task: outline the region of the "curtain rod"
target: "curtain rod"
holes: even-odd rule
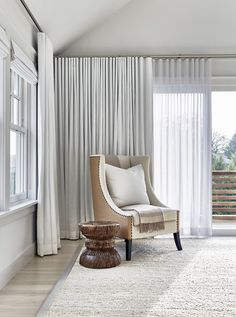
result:
[[[57,58],[110,58],[115,57],[113,58],[124,57],[142,57],[146,58],[147,57],[155,59],[180,58],[236,58],[236,53],[234,54],[187,54],[163,55],[119,55],[99,56],[66,56],[58,55],[54,57]]]
[[[39,32],[43,32],[40,26],[32,13],[27,5],[24,0],[20,0],[21,3],[28,14],[33,22],[37,28]]]
[[[154,59],[165,58],[236,58],[236,54],[177,54],[173,55],[157,55],[149,56]]]

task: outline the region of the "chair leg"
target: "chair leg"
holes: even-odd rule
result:
[[[178,250],[181,251],[182,249],[182,245],[181,244],[179,232],[175,232],[177,233],[173,233],[175,243]]]
[[[131,260],[132,246],[132,238],[131,240],[125,239],[126,245],[126,260],[129,261]]]

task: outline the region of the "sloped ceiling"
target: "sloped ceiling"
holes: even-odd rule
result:
[[[26,1],[42,28],[46,32],[53,42],[56,54],[67,56],[136,55],[173,54],[222,53],[236,53],[236,0],[108,0],[26,0]]]
[[[35,17],[43,31],[49,36],[53,44],[55,54],[59,53],[83,35],[112,14],[128,3],[131,0],[24,0]]]
[[[64,51],[63,55],[67,56],[120,55],[144,55],[171,54],[236,53],[236,0],[133,0],[123,8],[114,14],[101,24],[83,36]]]

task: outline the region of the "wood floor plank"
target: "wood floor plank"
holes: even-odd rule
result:
[[[57,282],[63,275],[71,261],[80,251],[83,245],[83,241],[76,241],[62,240],[62,246],[58,255],[50,256],[46,256],[42,258],[38,257],[34,257],[30,263],[10,281],[11,282],[0,291],[0,317],[35,317],[41,305],[45,301]]]

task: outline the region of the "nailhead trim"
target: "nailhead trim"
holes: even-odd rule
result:
[[[177,212],[177,222],[176,220],[177,228],[177,232],[179,232],[179,209]]]
[[[111,210],[115,213],[121,217],[127,218],[131,219],[131,239],[132,237],[132,226],[133,220],[132,216],[126,216],[119,213],[111,207],[104,195],[104,193],[103,193],[101,184],[100,180],[101,176],[100,171],[101,159],[101,155],[99,158],[98,170],[99,182],[100,187],[100,191],[104,199]],[[91,159],[96,159],[93,157],[91,157]]]

